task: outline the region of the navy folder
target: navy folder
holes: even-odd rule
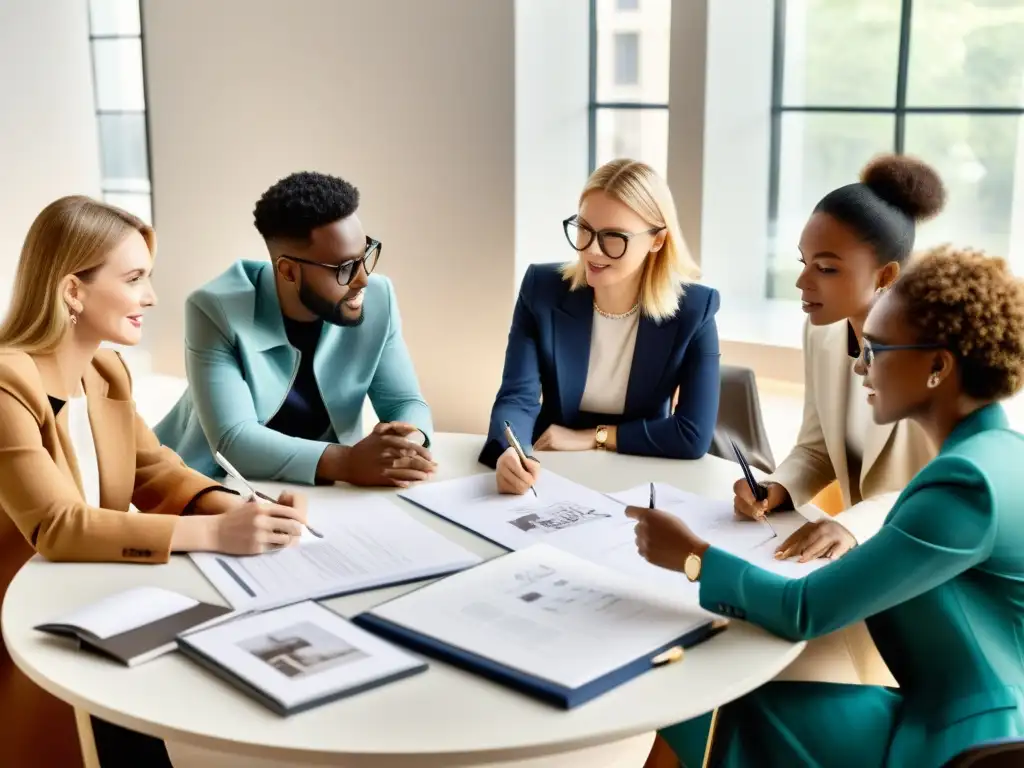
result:
[[[370,611],[356,616],[351,620],[359,626],[400,645],[477,674],[563,709],[571,709],[587,702],[635,678],[653,667],[653,659],[663,652],[676,646],[689,648],[715,635],[728,625],[724,620],[711,619],[664,646],[654,649],[649,653],[578,687],[572,688],[521,671],[380,617]]]

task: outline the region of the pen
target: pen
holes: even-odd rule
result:
[[[655,484],[650,482],[649,509],[656,509],[656,499]]]
[[[740,465],[747,483],[755,499],[760,502],[767,500],[767,489],[761,484],[756,482],[751,469],[735,440],[729,438],[738,462]],[[774,537],[778,537],[767,518],[767,514],[765,514],[764,521],[768,526]]]
[[[277,504],[277,500],[255,489],[233,466],[219,451],[214,453],[214,459],[221,467],[229,475],[244,486],[249,492],[253,498],[259,498]],[[307,524],[305,526],[310,533],[318,538],[324,538],[323,534]]]
[[[526,465],[527,457],[509,422],[505,420],[504,425],[506,439],[518,456],[523,468],[526,469]],[[534,496],[537,497],[538,495],[535,487],[531,486]]]

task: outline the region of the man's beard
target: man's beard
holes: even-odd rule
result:
[[[342,306],[344,299],[333,304],[315,292],[306,282],[302,281],[299,288],[299,300],[307,309],[321,319],[335,325],[349,327],[361,325],[364,318],[364,313],[361,307],[359,315],[355,320],[345,316]]]

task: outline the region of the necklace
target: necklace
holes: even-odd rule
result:
[[[636,302],[631,309],[626,312],[617,314],[604,311],[600,308],[595,300],[593,304],[595,311],[600,315],[605,318],[613,320],[619,320],[628,318],[637,312],[639,307],[639,301]]]

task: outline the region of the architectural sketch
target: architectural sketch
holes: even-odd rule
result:
[[[525,533],[542,535],[569,528],[611,516],[607,513],[599,512],[592,508],[570,502],[557,502],[543,506],[533,506],[512,511],[514,515],[508,522]]]

